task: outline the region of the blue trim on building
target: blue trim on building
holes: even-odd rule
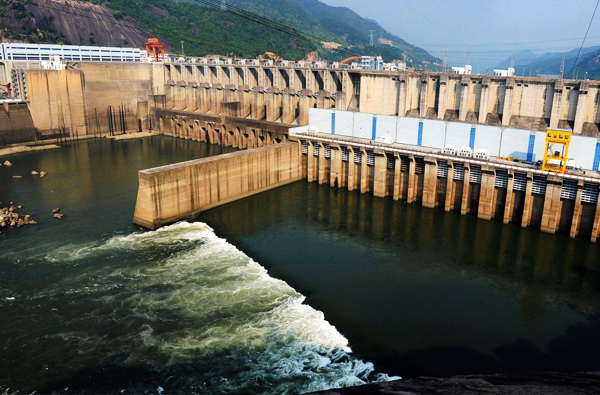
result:
[[[377,117],[373,117],[372,132],[372,140],[375,140],[377,136]]]
[[[600,169],[600,142],[597,142],[596,147],[596,148],[593,165],[592,171],[599,171]]]
[[[527,159],[525,159],[529,162],[533,162],[533,157],[535,141],[535,134],[530,134],[528,150],[527,155]]]
[[[332,116],[331,129],[331,134],[335,134],[336,126],[335,120],[336,122],[335,116],[335,112],[332,112]]]
[[[418,136],[418,140],[417,144],[418,146],[422,146],[423,132],[424,123],[422,121],[420,122],[419,123]]]
[[[474,150],[475,139],[476,135],[476,128],[472,127],[470,133],[470,138],[469,147],[472,149],[470,150]]]

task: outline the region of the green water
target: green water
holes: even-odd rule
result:
[[[179,223],[151,233],[131,224],[137,190],[137,170],[228,152],[218,147],[163,137],[126,141],[93,140],[66,145],[63,149],[10,156],[13,167],[0,167],[0,201],[20,204],[40,222],[35,226],[5,231],[0,236],[0,393],[233,393],[295,393],[386,380],[388,376],[375,372],[374,366],[349,354],[348,340],[317,310],[304,303],[305,297],[281,280],[269,276],[265,269],[202,223]],[[52,219],[51,209],[60,206],[64,219]],[[49,172],[43,180],[30,175],[32,170]],[[23,175],[24,179],[14,180],[12,175]]]
[[[131,224],[137,190],[137,170],[228,152],[223,148],[163,137],[128,141],[88,141],[71,144],[57,150],[10,156],[13,168],[0,167],[0,201],[21,204],[38,219],[39,225],[0,233],[0,393],[294,393],[359,384],[400,376],[600,370],[600,351],[600,251],[586,240],[542,234],[538,231],[412,205],[303,182],[299,182],[208,211],[194,221],[171,225],[151,233]],[[66,217],[54,220],[50,211],[59,206]],[[49,172],[44,180],[29,175],[32,170]]]

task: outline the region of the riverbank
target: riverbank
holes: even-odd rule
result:
[[[41,151],[62,148],[57,145],[43,145],[41,146],[14,146],[0,149],[0,157],[6,156],[19,153],[37,151]]]

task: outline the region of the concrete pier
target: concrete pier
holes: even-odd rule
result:
[[[299,144],[289,142],[276,145],[196,160],[158,168],[140,171],[139,176],[139,188],[134,217],[134,223],[152,229],[184,219],[192,219],[201,212],[242,198],[290,183],[301,180]]]

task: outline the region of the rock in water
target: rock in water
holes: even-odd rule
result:
[[[7,161],[4,162],[4,165],[9,167],[12,166],[12,163],[7,160]]]
[[[14,179],[20,179],[23,177],[19,175],[19,176],[16,175],[11,177]]]
[[[22,209],[22,205],[18,205],[17,208],[18,209]]]
[[[41,177],[39,178],[44,178],[47,174],[46,172],[42,171],[39,176]]]
[[[64,214],[54,214],[54,218],[61,219],[63,218]]]
[[[36,171],[32,171],[31,173],[34,177],[35,176],[40,174]]]
[[[56,213],[60,212],[60,208],[56,208],[52,210],[52,213]]]

